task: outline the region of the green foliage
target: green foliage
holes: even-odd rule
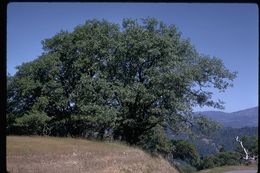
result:
[[[193,173],[197,172],[197,169],[194,167],[188,164],[186,165],[180,165],[179,168],[181,171],[181,172],[186,173]]]
[[[175,162],[174,162],[177,168],[180,173],[192,173],[197,172],[197,169],[193,166],[192,166],[189,164],[181,160],[177,160],[179,159],[175,160]]]
[[[132,144],[136,144],[143,140],[150,138],[160,143],[162,139],[154,139],[150,135],[153,128],[168,125],[177,131],[186,128],[190,128],[194,122],[191,116],[192,106],[211,106],[219,108],[223,106],[221,101],[211,100],[212,93],[207,92],[207,88],[212,87],[222,91],[231,86],[236,74],[228,71],[220,59],[199,54],[188,40],[183,39],[174,25],[168,26],[150,17],[139,22],[131,19],[124,19],[121,27],[106,21],[89,20],[83,25],[77,26],[73,32],[62,31],[53,37],[42,42],[44,53],[34,61],[23,64],[17,67],[17,74],[8,77],[7,105],[8,127],[14,123],[21,125],[31,127],[30,121],[34,122],[33,118],[26,114],[33,111],[43,112],[40,116],[52,118],[49,125],[51,135],[71,136],[97,136],[102,139],[105,133],[112,129],[112,135],[114,139],[120,139]],[[38,123],[45,123],[39,117],[34,115]],[[152,144],[156,150],[165,150]],[[38,130],[26,133],[36,133]]]
[[[252,142],[252,147],[251,145],[250,150],[254,155],[258,155],[258,137],[254,137],[253,141]]]
[[[194,126],[192,127],[192,131],[195,132],[196,136],[197,135],[211,136],[221,128],[221,124],[220,124],[217,122],[211,119],[204,116],[195,116],[194,118],[193,116]]]
[[[175,160],[177,158],[185,161],[192,165],[194,165],[198,162],[199,158],[199,155],[195,148],[195,146],[188,142],[183,140],[178,140],[180,141],[172,141],[173,146],[175,147],[173,151],[172,150],[172,155]]]
[[[214,156],[206,156],[203,160],[202,164],[201,169],[205,169],[212,168],[216,166],[214,163],[214,160],[217,158]]]
[[[248,151],[250,156],[254,156],[252,155],[257,156],[258,154],[258,136],[242,136],[241,139],[242,143],[243,141],[243,145]],[[240,145],[240,144],[237,143],[236,145],[236,149],[234,149],[242,155],[244,155],[244,152]]]
[[[219,149],[219,152],[226,152],[225,148],[222,144]]]
[[[206,169],[216,167],[227,165],[236,165],[240,164],[240,157],[241,157],[239,153],[235,152],[221,152],[215,155],[210,155],[205,157],[201,160],[200,165],[196,166],[200,169]]]
[[[239,153],[231,152],[222,152],[217,154],[217,158],[219,159],[217,163],[214,163],[219,166],[230,165],[235,165],[239,164],[239,160],[240,156]]]
[[[14,128],[17,130],[17,133],[24,134],[33,135],[37,134],[38,135],[44,135],[46,131],[45,131],[48,125],[48,121],[50,121],[50,119],[46,114],[46,113],[34,111],[33,111],[26,114],[25,115],[16,119],[15,120]]]
[[[143,149],[154,155],[162,154],[163,156],[167,157],[171,152],[175,146],[173,146],[171,142],[165,137],[164,129],[160,127],[157,126],[150,130],[140,137],[140,143],[139,141],[138,145],[142,146]]]

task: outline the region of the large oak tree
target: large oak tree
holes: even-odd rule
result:
[[[114,138],[124,140],[131,144],[137,143],[142,135],[157,126],[168,126],[175,130],[192,125],[191,111],[194,106],[210,106],[221,108],[224,103],[212,100],[212,93],[207,91],[207,88],[213,87],[221,91],[227,90],[236,75],[228,70],[220,59],[203,55],[197,52],[189,40],[182,38],[181,34],[174,25],[168,25],[151,18],[147,18],[140,21],[125,18],[121,26],[104,21],[90,20],[83,25],[77,26],[73,32],[62,31],[53,37],[42,42],[44,51],[42,55],[33,61],[18,66],[16,74],[8,77],[8,96],[7,101],[8,127],[19,123],[23,117],[39,112],[39,115],[47,115],[51,135],[77,135],[82,136],[92,132],[101,138],[110,132]]]

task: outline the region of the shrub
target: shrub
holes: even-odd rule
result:
[[[180,173],[190,173],[197,172],[197,169],[186,162],[182,160],[178,159],[175,159],[172,161],[173,163],[176,167]]]
[[[44,135],[45,133],[45,131],[48,125],[47,123],[51,118],[46,115],[45,113],[36,111],[33,111],[26,114],[23,116],[15,119],[15,132],[16,130],[17,134],[34,135]]]
[[[175,147],[173,151],[172,149],[172,155],[174,159],[178,158],[188,162],[189,164],[194,165],[198,162],[199,158],[199,155],[194,145],[189,143],[189,142],[183,140],[179,140],[177,141],[171,141],[173,146]]]
[[[214,156],[206,156],[203,160],[201,167],[202,169],[206,169],[215,167],[214,160],[217,158]]]
[[[207,156],[203,159],[202,158],[200,165],[199,164],[197,168],[200,169],[206,169],[215,167],[219,166],[230,165],[238,165],[240,163],[239,158],[240,160],[240,156],[239,153],[235,152],[221,152],[215,155],[211,155]]]
[[[157,127],[153,128],[143,135],[141,136],[140,141],[138,144],[140,146],[145,150],[154,155],[162,154],[165,158],[171,152],[172,148],[173,147],[171,143],[165,136],[165,134],[163,128],[159,126],[155,126]]]

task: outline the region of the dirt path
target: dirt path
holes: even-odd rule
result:
[[[233,171],[228,171],[223,173],[255,173],[258,171],[256,170],[235,170]]]

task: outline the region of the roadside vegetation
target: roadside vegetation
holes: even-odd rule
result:
[[[253,164],[255,165],[245,166],[246,165],[237,166],[229,166],[217,167],[210,169],[203,170],[198,172],[199,173],[223,173],[228,171],[239,170],[258,170],[258,168],[257,164]]]

